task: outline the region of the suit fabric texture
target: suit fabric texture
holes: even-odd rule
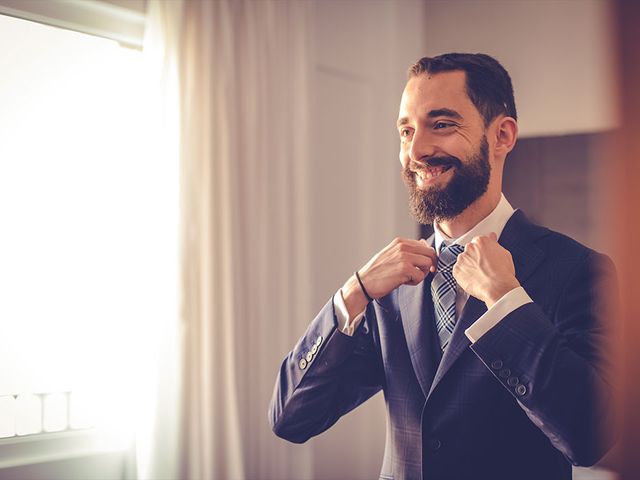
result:
[[[508,220],[498,242],[512,254],[518,280],[533,301],[510,313],[472,345],[463,332],[487,310],[483,302],[471,296],[458,318],[449,345],[442,355],[439,345],[430,290],[431,274],[418,286],[401,286],[386,296],[369,304],[364,318],[352,338],[338,330],[332,300],[325,305],[281,365],[269,410],[269,420],[276,435],[299,444],[329,428],[342,416],[382,389],[387,409],[387,438],[380,479],[477,480],[558,480],[571,478],[571,465],[591,466],[605,454],[612,442],[607,428],[612,422],[613,407],[607,363],[601,347],[610,323],[604,319],[602,292],[615,291],[615,271],[610,259],[563,235],[529,222],[519,209]]]

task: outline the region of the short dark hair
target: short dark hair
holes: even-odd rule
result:
[[[500,114],[505,114],[517,120],[517,115],[511,78],[505,68],[495,59],[489,55],[478,53],[474,54],[464,53],[448,53],[439,56],[422,58],[410,67],[408,74],[409,78],[425,73],[433,74],[451,71],[464,71],[466,75],[466,87],[468,96],[483,117],[486,126]]]

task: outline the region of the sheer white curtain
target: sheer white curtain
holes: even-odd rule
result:
[[[179,306],[179,281],[178,262],[166,261],[166,268],[157,268],[155,274],[163,277],[161,283],[166,286],[166,298],[161,302],[150,302],[147,312],[153,320],[152,326],[144,335],[145,346],[140,350],[151,353],[139,359],[144,375],[140,376],[139,395],[130,400],[136,405],[136,478],[157,480],[180,478],[179,461],[181,451],[180,422],[182,345]],[[149,248],[163,246],[165,252],[174,252],[177,260],[178,250],[180,139],[179,82],[178,59],[182,26],[181,19],[182,1],[150,0],[147,4],[146,26],[143,50],[147,89],[145,98],[152,120],[149,125],[141,125],[137,134],[144,135],[148,146],[145,152],[157,168],[146,173],[158,184],[157,172],[165,172],[166,183],[160,186],[165,195],[163,216],[174,224],[175,238],[159,238]],[[156,221],[147,217],[146,222]]]
[[[182,317],[185,330],[184,383],[184,425],[182,479],[310,478],[312,465],[308,447],[293,447],[275,438],[268,426],[266,413],[281,355],[287,351],[312,317],[309,305],[309,269],[307,148],[310,74],[311,2],[291,0],[222,0],[214,1],[187,1],[183,4],[180,52],[182,243]]]

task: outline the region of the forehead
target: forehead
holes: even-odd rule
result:
[[[422,73],[409,79],[403,93],[400,106],[399,118],[425,117],[430,110],[449,109],[457,111],[464,117],[479,115],[475,107],[468,96],[466,89],[466,75],[464,71],[452,71],[433,74]]]

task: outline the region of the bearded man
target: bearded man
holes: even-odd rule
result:
[[[352,276],[326,304],[282,363],[268,414],[274,433],[293,442],[303,442],[327,429],[342,416],[382,389],[388,412],[387,441],[380,479],[422,479],[550,480],[571,478],[571,465],[590,466],[599,460],[612,444],[609,429],[613,408],[603,344],[602,293],[615,290],[615,275],[612,261],[567,237],[529,222],[522,211],[514,210],[502,193],[504,160],[515,145],[518,131],[512,84],[507,71],[492,57],[482,54],[448,54],[419,60],[412,68],[401,100],[398,127],[403,177],[408,187],[412,212],[421,224],[433,223],[434,235],[427,240],[395,239]]]

